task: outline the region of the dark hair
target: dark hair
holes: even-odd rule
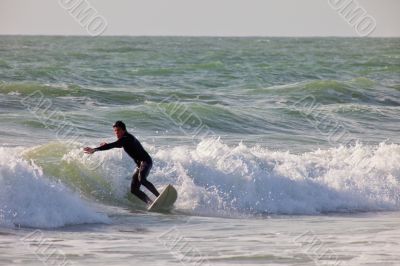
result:
[[[113,124],[113,128],[116,127],[120,128],[125,131],[126,131],[126,125],[121,121],[116,121],[114,125]]]

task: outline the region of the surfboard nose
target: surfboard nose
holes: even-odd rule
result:
[[[150,206],[149,205],[148,211],[158,212],[159,211],[166,211],[171,210],[174,204],[177,199],[177,190],[170,184],[168,184],[162,191],[160,194]]]

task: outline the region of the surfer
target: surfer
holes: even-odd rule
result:
[[[155,196],[159,197],[159,193],[153,184],[146,179],[149,173],[152,166],[152,160],[150,156],[144,149],[140,142],[131,134],[127,132],[125,124],[121,121],[116,121],[113,126],[114,132],[118,140],[114,142],[110,143],[101,143],[99,147],[95,148],[85,147],[84,152],[88,154],[92,154],[97,151],[108,150],[114,148],[124,148],[125,152],[134,160],[137,166],[132,178],[131,188],[131,192],[143,201],[148,204],[152,204],[152,201],[144,192],[140,190],[140,186],[142,185],[152,192]]]

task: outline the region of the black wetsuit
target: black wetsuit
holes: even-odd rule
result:
[[[131,188],[131,192],[141,199],[143,201],[147,203],[151,203],[151,199],[143,192],[139,189],[142,184],[156,196],[158,197],[159,193],[152,183],[146,180],[152,166],[152,160],[149,154],[146,152],[141,144],[134,136],[127,132],[121,137],[121,138],[114,142],[96,148],[94,149],[99,151],[112,149],[113,148],[119,148],[123,147],[126,153],[134,160],[137,165],[136,171],[134,173],[132,179]]]

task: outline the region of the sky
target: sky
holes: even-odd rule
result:
[[[400,0],[15,0],[0,0],[0,35],[80,35],[97,36],[102,35],[171,36],[341,36],[400,37]],[[351,11],[355,11],[356,17],[351,20],[352,15]],[[84,11],[90,10],[85,17]]]

